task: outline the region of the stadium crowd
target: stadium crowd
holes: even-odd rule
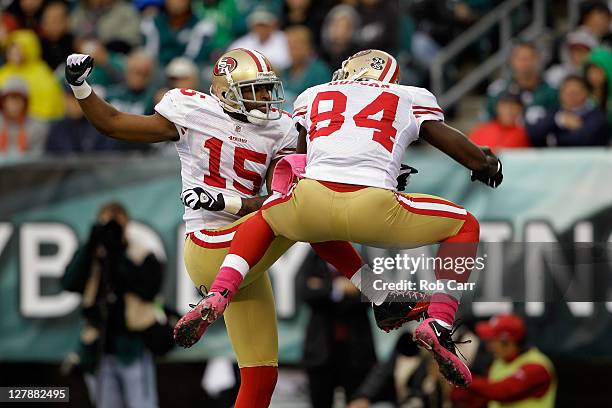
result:
[[[427,70],[438,51],[481,16],[498,4],[499,0],[424,1],[420,0],[383,1],[379,0],[200,0],[135,0],[131,2],[119,0],[5,0],[0,20],[0,88],[1,110],[0,157],[109,151],[150,150],[145,146],[120,142],[102,136],[88,124],[63,79],[65,57],[74,52],[91,54],[97,66],[90,81],[109,102],[121,110],[139,114],[152,113],[154,105],[169,88],[180,87],[208,90],[212,64],[224,50],[239,47],[255,48],[267,56],[283,79],[286,95],[285,109],[291,110],[294,98],[308,87],[327,81],[343,60],[359,49],[374,48],[389,50],[398,57],[403,66],[402,84],[428,86]],[[470,133],[474,141],[497,148],[540,146],[589,146],[609,144],[612,119],[612,86],[611,15],[609,5],[603,1],[586,1],[581,4],[579,26],[557,35],[558,52],[543,52],[533,43],[517,43],[508,57],[512,75],[495,80],[488,88],[480,124]],[[476,54],[495,46],[496,38],[482,38]],[[150,155],[173,149],[168,146],[151,150]],[[448,75],[453,79],[458,75],[456,67],[450,67]],[[557,3],[549,1],[549,9]]]

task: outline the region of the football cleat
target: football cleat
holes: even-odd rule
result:
[[[430,296],[422,292],[414,291],[396,291],[388,294],[384,302],[379,305],[373,305],[374,314],[377,326],[382,330],[386,332],[399,328],[408,321],[423,319],[427,317],[427,309],[429,305]]]
[[[201,338],[208,327],[222,315],[229,302],[228,294],[230,292],[226,289],[221,292],[212,292],[206,293],[206,288],[202,291],[203,284],[198,290],[202,298],[196,305],[190,304],[191,310],[181,317],[175,326],[174,331],[174,340],[176,345],[186,348],[193,346]]]
[[[455,386],[463,388],[469,386],[472,381],[472,377],[469,369],[465,363],[457,356],[456,342],[451,339],[456,329],[451,330],[444,327],[437,322],[432,318],[428,318],[419,324],[415,330],[413,337],[416,343],[430,352],[438,364],[440,372],[447,381]]]

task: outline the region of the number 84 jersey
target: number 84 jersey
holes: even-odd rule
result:
[[[166,93],[162,100],[154,107],[157,112],[176,125],[179,138],[175,143],[181,163],[182,190],[201,186],[215,195],[220,192],[247,198],[259,195],[271,161],[296,151],[297,132],[289,114],[283,114],[281,119],[268,122],[260,126],[234,119],[223,110],[215,98],[207,94],[187,89],[175,89]],[[224,212],[213,212],[202,210],[196,210],[186,207],[184,217],[187,233],[207,229],[215,229],[223,227],[240,217]]]
[[[342,80],[319,85],[308,89],[298,96],[294,105],[293,121],[307,130],[307,163],[305,176],[312,179],[395,190],[400,166],[408,145],[418,138],[421,124],[428,120],[444,121],[444,117],[434,95],[425,89],[375,81],[358,81]]]

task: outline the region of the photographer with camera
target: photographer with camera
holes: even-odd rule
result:
[[[158,406],[153,355],[163,354],[173,348],[172,329],[176,320],[176,314],[165,309],[155,301],[163,280],[163,266],[151,252],[126,238],[126,228],[130,218],[122,204],[111,202],[104,205],[99,211],[96,224],[92,227],[88,242],[79,248],[66,269],[62,282],[64,289],[82,294],[82,314],[84,322],[81,332],[79,360],[92,401],[96,407],[139,407],[146,408]]]

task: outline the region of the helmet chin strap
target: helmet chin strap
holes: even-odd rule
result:
[[[359,80],[362,76],[368,72],[368,69],[364,67],[360,70],[348,78],[351,80]]]

